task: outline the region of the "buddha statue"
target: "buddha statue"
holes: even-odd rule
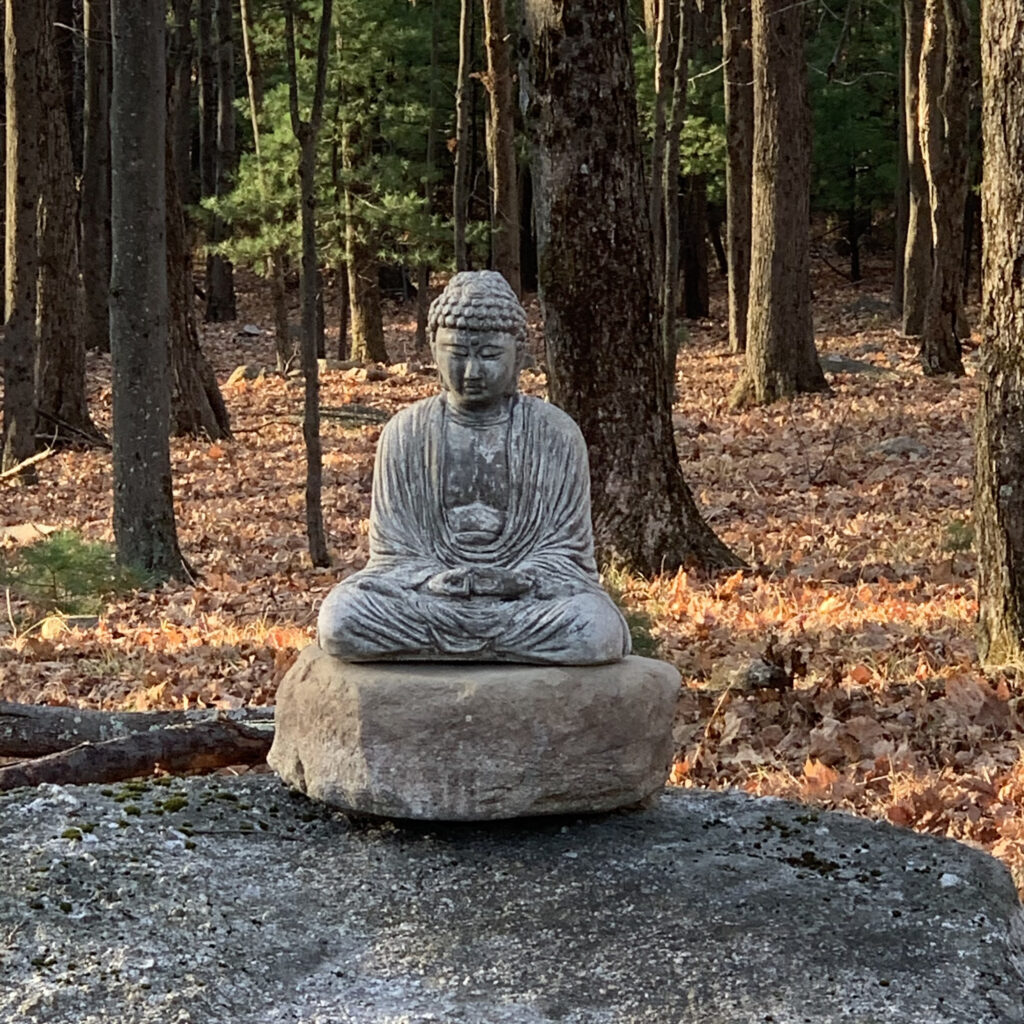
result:
[[[578,665],[613,663],[630,653],[629,632],[623,617],[600,585],[593,556],[587,452],[580,430],[568,415],[544,401],[518,392],[518,378],[526,353],[526,314],[515,295],[499,272],[483,271],[457,273],[431,307],[427,326],[443,392],[400,411],[383,429],[376,458],[370,519],[370,554],[367,566],[332,589],[318,615],[318,641],[323,651],[347,661],[446,660]]]

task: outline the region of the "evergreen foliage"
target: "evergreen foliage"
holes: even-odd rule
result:
[[[39,614],[97,614],[110,598],[138,587],[142,581],[139,573],[116,564],[114,549],[108,544],[85,541],[74,531],[62,530],[30,545],[17,549],[12,556],[0,563],[0,585],[8,587],[14,596],[25,601]]]

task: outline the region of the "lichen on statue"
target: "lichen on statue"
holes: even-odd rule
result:
[[[542,400],[517,392],[518,376],[526,354],[526,314],[500,273],[481,271],[457,273],[430,308],[428,327],[443,392],[399,412],[383,429],[376,458],[370,520],[370,556],[366,567],[337,585],[323,602],[318,621],[318,643],[328,653],[349,661],[400,660],[468,660],[554,664],[599,664],[618,660],[630,652],[629,632],[623,617],[600,585],[593,556],[587,451],[578,427],[565,413]]]

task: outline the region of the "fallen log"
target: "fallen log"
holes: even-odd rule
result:
[[[251,707],[228,711],[213,709],[197,709],[186,711],[116,712],[7,702],[0,701],[0,757],[33,758],[47,755],[85,743],[99,743],[157,729],[186,724],[192,725],[225,719],[243,724],[273,721],[273,707]]]
[[[208,771],[227,766],[260,764],[265,760],[273,739],[273,728],[269,725],[252,725],[230,719],[224,711],[217,719],[143,731],[97,743],[84,743],[47,756],[0,767],[0,791],[46,783],[61,784],[107,783],[150,774],[157,769],[173,774]]]

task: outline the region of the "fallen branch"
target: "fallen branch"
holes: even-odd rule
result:
[[[99,743],[86,743],[43,757],[0,768],[0,792],[20,787],[36,786],[44,783],[65,784],[108,783],[150,774],[157,769],[173,774],[212,770],[233,765],[263,763],[273,740],[273,727],[248,725],[230,719],[223,715],[215,720],[146,731]]]
[[[195,725],[224,720],[244,725],[273,722],[273,707],[254,707],[228,711],[201,709],[186,711],[116,712],[4,702],[0,701],[0,757],[33,758],[48,755],[85,743],[100,743],[158,729],[181,725]]]
[[[56,453],[56,448],[50,447],[27,458],[5,470],[0,473],[0,480],[5,480],[17,476],[26,469],[38,463],[43,461]]]

